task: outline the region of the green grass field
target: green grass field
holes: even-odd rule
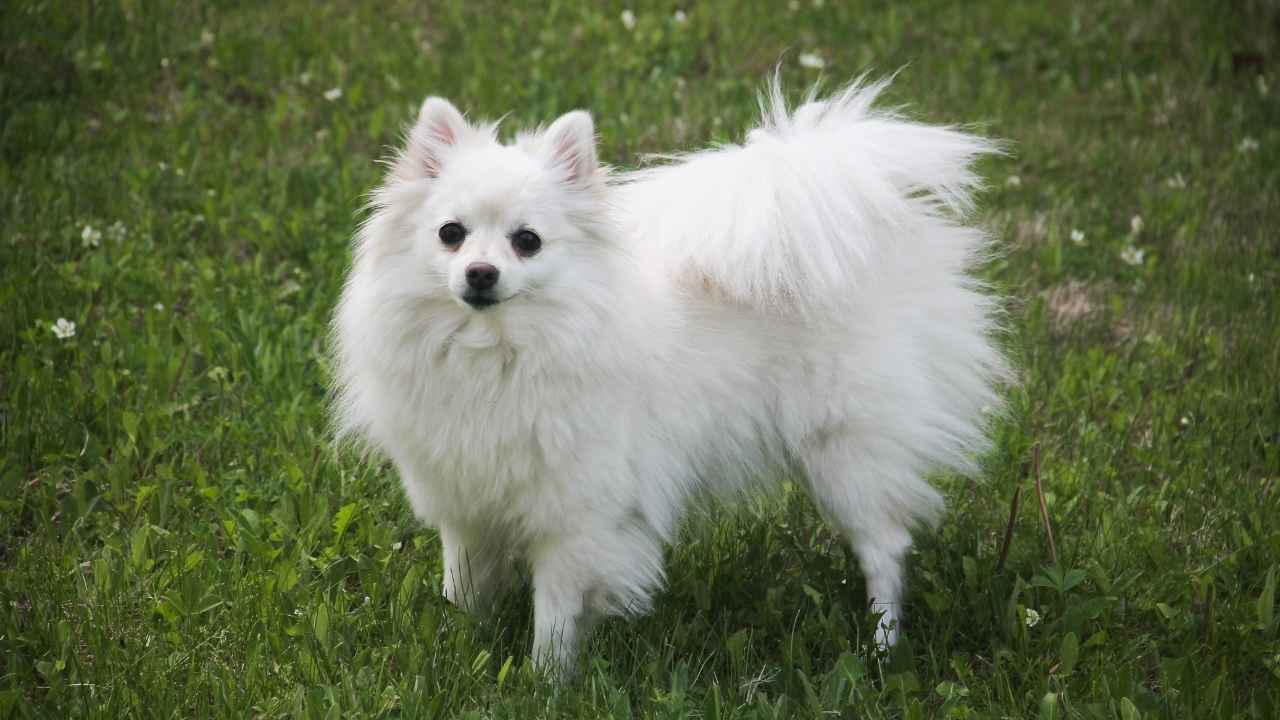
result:
[[[1114,2],[724,2],[634,7],[557,2],[536,11],[497,1],[387,4],[72,2],[5,2],[0,26],[0,717],[989,718],[1280,718],[1280,232],[1280,10],[1266,0]],[[990,183],[978,214],[1006,251],[984,271],[1009,296],[1009,343],[1024,377],[981,478],[940,478],[950,509],[939,531],[921,535],[910,562],[906,640],[887,658],[865,648],[872,626],[854,562],[800,494],[699,512],[669,555],[669,584],[649,617],[606,623],[594,637],[577,683],[556,689],[529,668],[529,601],[513,597],[495,621],[478,622],[442,600],[437,538],[415,524],[390,467],[333,450],[326,421],[326,332],[364,194],[379,181],[379,160],[427,93],[516,128],[580,106],[594,111],[607,162],[634,166],[641,154],[736,139],[755,113],[754,93],[778,60],[793,97],[819,77],[830,87],[864,72],[900,72],[889,96],[926,121],[971,124],[1009,142],[1010,156],[983,163]],[[1051,558],[1029,460],[1035,447],[1058,559]],[[1021,496],[1004,562],[1000,556],[1014,493]]]

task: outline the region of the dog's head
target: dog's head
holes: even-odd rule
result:
[[[393,164],[387,183],[374,198],[380,208],[364,235],[362,251],[373,255],[383,277],[394,276],[398,292],[450,300],[465,313],[501,313],[507,308],[548,299],[562,300],[599,282],[576,258],[597,254],[603,235],[605,173],[598,165],[591,117],[584,111],[568,112],[546,128],[518,136],[512,145],[498,142],[495,125],[472,125],[449,101],[432,96],[425,101],[404,148]]]

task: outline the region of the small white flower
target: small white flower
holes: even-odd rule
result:
[[[1179,172],[1165,182],[1169,188],[1178,190],[1185,189],[1187,185],[1185,178]]]
[[[823,69],[826,64],[825,60],[817,53],[809,52],[800,54],[798,58],[799,64],[803,67],[811,69]]]
[[[1136,236],[1142,232],[1144,225],[1144,221],[1140,215],[1135,215],[1131,217],[1130,225],[1131,233]]]
[[[1135,266],[1141,265],[1144,261],[1145,251],[1133,245],[1130,245],[1121,250],[1120,256],[1123,261],[1127,264]]]
[[[1070,232],[1070,238],[1073,244],[1078,245],[1085,245],[1085,236],[1084,232],[1078,229],[1072,229]]]
[[[76,324],[64,318],[60,318],[51,326],[51,330],[58,339],[68,339],[74,337],[76,330]]]
[[[161,68],[168,68],[171,63],[169,57],[162,57],[160,62]]]
[[[687,15],[683,10],[677,9],[673,15],[673,19],[675,23],[680,24],[684,24],[687,20]]]
[[[127,238],[127,228],[121,221],[117,220],[112,225],[107,228],[106,234],[108,238],[115,242],[121,242]]]
[[[1016,175],[1012,175],[1007,178],[1005,183],[1007,187],[1012,188],[1016,188],[1021,187],[1022,183],[1021,178]]]
[[[625,29],[629,31],[635,28],[637,21],[635,13],[630,9],[624,9],[620,16],[621,21]]]
[[[337,100],[342,97],[342,91],[340,87],[334,87],[324,92],[323,95],[324,99],[331,102]]]
[[[1036,610],[1028,608],[1025,612],[1025,623],[1028,628],[1031,628],[1037,625],[1041,620],[1041,616]]]
[[[158,302],[153,305],[153,309],[159,312],[164,312],[165,308],[164,304]]]
[[[299,83],[304,86],[309,85],[312,79],[311,72],[305,71],[299,75]]]
[[[89,225],[85,225],[81,233],[82,243],[85,248],[95,248],[99,246],[102,236],[102,232]]]
[[[215,40],[215,36],[213,32],[207,28],[202,30],[200,40],[202,46],[212,46]]]
[[[1258,150],[1260,146],[1258,141],[1251,137],[1244,137],[1237,146],[1238,151],[1243,154],[1254,152]]]

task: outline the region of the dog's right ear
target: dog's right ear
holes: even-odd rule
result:
[[[413,158],[418,165],[417,169],[426,176],[433,178],[438,177],[442,169],[445,159],[471,128],[460,111],[446,99],[432,96],[426,99],[421,107],[416,125],[410,135]]]

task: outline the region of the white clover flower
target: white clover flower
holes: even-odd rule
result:
[[[64,318],[60,318],[51,326],[51,330],[58,339],[69,339],[75,336],[76,330],[76,324]]]
[[[108,238],[115,242],[121,242],[127,238],[127,228],[121,221],[117,220],[112,225],[107,228],[106,233]]]
[[[1237,146],[1237,149],[1240,153],[1245,154],[1257,151],[1260,146],[1258,141],[1251,137],[1244,137]]]
[[[826,62],[819,54],[812,52],[799,54],[798,63],[803,67],[811,69],[822,69],[826,66]]]
[[[1141,265],[1144,261],[1145,251],[1133,245],[1129,245],[1122,249],[1120,256],[1122,260],[1127,264],[1135,266]]]
[[[673,19],[675,23],[680,24],[684,24],[687,20],[687,15],[683,10],[677,9],[673,15]]]
[[[298,79],[300,84],[304,86],[309,85],[312,79],[312,75],[309,71],[305,71],[301,73]]]
[[[164,312],[165,308],[164,304],[158,302],[153,305],[153,309],[159,312]]]
[[[1179,172],[1172,177],[1166,180],[1166,184],[1169,188],[1178,190],[1185,189],[1187,185],[1185,178]]]
[[[1135,215],[1131,217],[1130,225],[1131,233],[1136,236],[1142,232],[1144,225],[1144,221],[1140,215]]]
[[[1085,235],[1083,231],[1073,228],[1070,232],[1070,238],[1073,244],[1078,245],[1085,245]]]
[[[202,45],[207,47],[213,45],[215,40],[215,36],[213,32],[207,28],[206,28],[201,31],[200,41]]]
[[[1005,182],[1006,186],[1010,188],[1016,188],[1021,187],[1022,183],[1021,178],[1016,175],[1012,175],[1007,178]]]
[[[331,102],[338,100],[342,97],[342,91],[340,87],[333,87],[323,93],[324,99]]]
[[[1025,610],[1025,623],[1028,628],[1031,628],[1037,625],[1041,620],[1041,615],[1035,610],[1029,608]]]
[[[623,25],[626,30],[630,31],[634,29],[637,23],[636,14],[630,9],[626,9],[621,12],[620,18]]]
[[[95,248],[99,246],[102,236],[102,232],[86,224],[83,228],[81,233],[82,243],[85,248]]]

